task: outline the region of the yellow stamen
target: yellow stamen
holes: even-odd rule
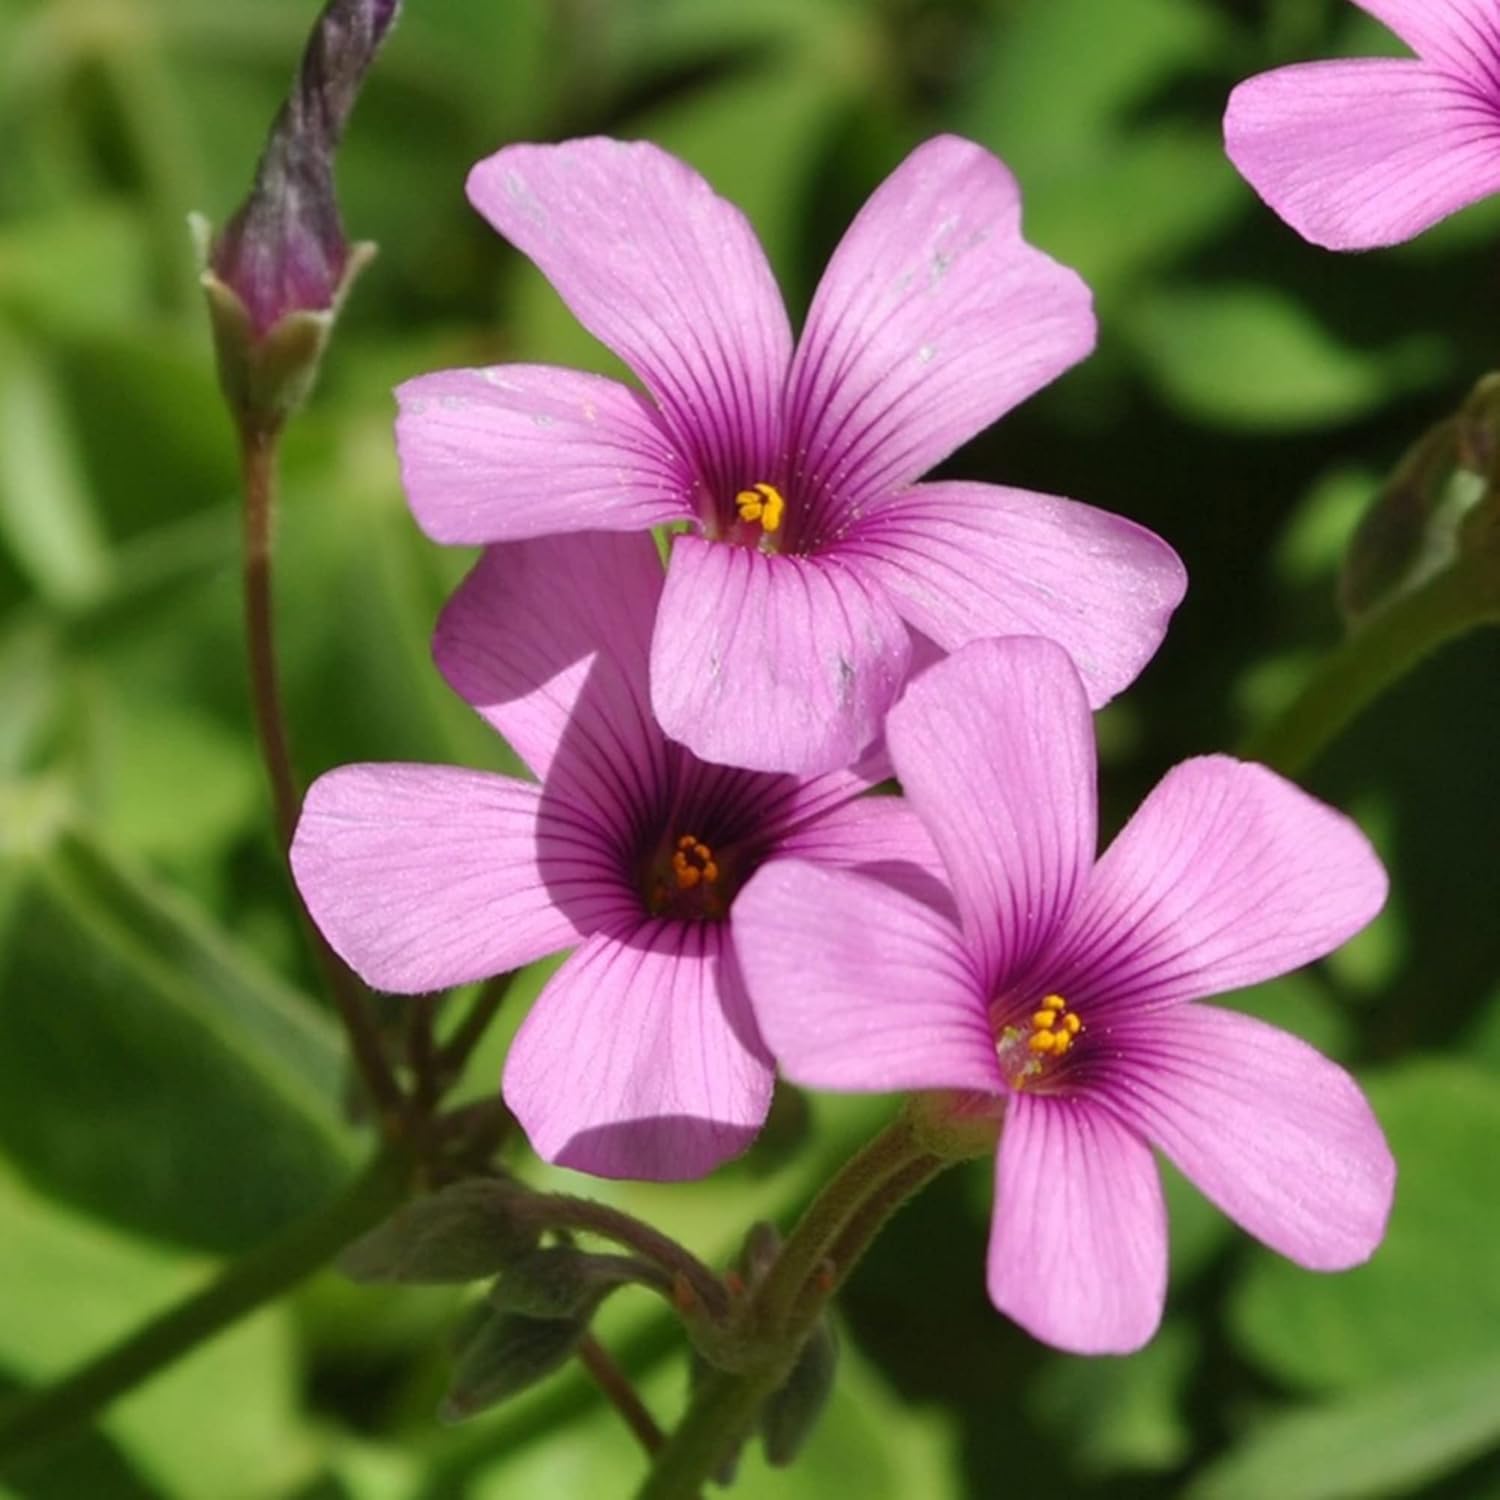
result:
[[[772,485],[762,482],[738,493],[734,499],[740,520],[747,523],[759,522],[766,533],[775,533],[781,526],[785,509],[785,501],[779,491]]]
[[[685,835],[679,839],[671,860],[671,864],[677,887],[681,890],[690,890],[702,883],[712,885],[718,880],[719,870],[710,847],[692,835]]]
[[[997,1041],[997,1052],[1009,1086],[1020,1091],[1045,1077],[1051,1067],[1068,1053],[1085,1028],[1081,1019],[1059,994],[1047,994],[1029,1017],[1029,1021],[1007,1026]]]

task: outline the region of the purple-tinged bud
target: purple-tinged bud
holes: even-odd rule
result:
[[[248,196],[223,228],[214,234],[200,221],[196,223],[222,382],[242,424],[275,425],[304,398],[311,385],[335,313],[354,277],[374,248],[348,242],[339,214],[334,185],[335,153],[367,71],[399,11],[399,0],[329,0],[313,28],[291,91],[273,123]]]

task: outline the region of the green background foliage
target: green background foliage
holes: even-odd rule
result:
[[[1496,362],[1499,205],[1481,206],[1398,252],[1337,258],[1305,245],[1261,207],[1222,157],[1218,118],[1234,81],[1293,58],[1393,49],[1388,36],[1336,0],[410,0],[356,114],[338,172],[347,225],[382,250],[355,290],[312,405],[290,434],[279,541],[278,622],[297,758],[306,776],[348,760],[412,758],[509,768],[508,753],[440,683],[426,657],[434,614],[468,559],[422,540],[403,508],[391,445],[392,384],[432,367],[516,358],[618,368],[578,330],[544,282],[468,211],[461,187],[471,161],[509,140],[602,131],[651,138],[684,155],[751,214],[796,313],[851,212],[908,148],[938,129],[967,133],[1002,154],[1023,182],[1029,236],[1092,282],[1102,323],[1098,354],[952,460],[945,471],[1075,495],[1144,521],[1178,546],[1193,586],[1157,662],[1100,723],[1110,824],[1178,757],[1232,745],[1282,703],[1338,632],[1334,572],[1355,520],[1403,449]],[[243,683],[233,448],[216,391],[185,215],[234,208],[316,7],[311,0],[0,0],[0,1394],[61,1373],[336,1191],[360,1155],[338,1038],[292,916],[270,828]],[[953,1173],[896,1220],[842,1301],[843,1366],[835,1402],[799,1466],[779,1475],[748,1459],[737,1492],[748,1497],[1170,1496],[1218,1500],[1500,1496],[1500,922],[1500,803],[1493,786],[1497,641],[1472,637],[1431,662],[1367,714],[1306,779],[1371,830],[1394,876],[1387,914],[1333,961],[1241,1000],[1357,1068],[1388,1130],[1403,1172],[1389,1241],[1369,1267],[1319,1278],[1264,1253],[1173,1181],[1174,1276],[1162,1335],[1133,1359],[1084,1362],[1038,1348],[988,1308],[981,1279],[990,1187],[984,1166]],[[463,1428],[435,1424],[460,1294],[356,1288],[327,1273],[130,1396],[85,1435],[0,1477],[5,1500],[440,1500],[629,1493],[642,1456],[576,1368]],[[701,1186],[596,1185],[514,1161],[519,1171],[627,1206],[718,1260],[757,1214],[785,1220],[887,1107],[884,1102],[787,1098],[761,1146]],[[608,1303],[600,1328],[664,1421],[680,1408],[687,1376],[679,1342],[650,1298],[631,1292]],[[494,1089],[505,1042],[541,977],[526,975],[463,1085],[475,1098]]]

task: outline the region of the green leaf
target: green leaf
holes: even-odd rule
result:
[[[1431,1367],[1337,1402],[1272,1418],[1257,1427],[1223,1459],[1211,1466],[1187,1489],[1188,1500],[1362,1500],[1410,1494],[1500,1442],[1500,1357],[1490,1356]]]
[[[21,342],[0,339],[0,431],[6,435],[0,446],[0,539],[36,589],[47,601],[64,606],[81,603],[100,592],[109,568],[107,542],[94,509],[94,500],[77,459],[76,438],[64,400],[51,368]]]
[[[1178,1466],[1191,1451],[1192,1435],[1183,1409],[1186,1386],[1197,1351],[1197,1341],[1191,1329],[1180,1323],[1168,1323],[1145,1349],[1123,1360],[1057,1356],[1047,1363],[1028,1392],[1028,1405],[1041,1425],[1056,1434],[1059,1446],[1067,1451],[1070,1471],[1082,1476],[1103,1476],[1125,1471],[1156,1471]]]
[[[96,1439],[30,1460],[18,1473],[20,1493],[38,1500],[135,1499],[139,1493],[185,1500],[288,1493],[307,1465],[311,1448],[295,1414],[295,1346],[288,1312],[266,1310],[239,1324],[123,1399],[105,1415],[101,1427],[113,1448]],[[0,1321],[0,1369],[26,1383],[38,1384],[65,1374],[202,1284],[212,1272],[211,1264],[138,1241],[49,1203],[33,1194],[0,1162],[0,1285],[12,1290]],[[61,1482],[87,1461],[95,1486],[66,1490]],[[137,1479],[139,1490],[115,1486],[124,1465]]]
[[[1026,237],[1082,272],[1103,302],[1119,294],[1123,281],[1212,235],[1244,189],[1224,157],[1217,130],[1206,122],[1157,118],[1142,107],[1185,71],[1213,57],[1223,24],[1192,0],[1120,0],[1103,7],[1090,0],[1026,0],[997,32],[960,109],[960,129],[997,151],[1022,184]]]
[[[1385,1240],[1367,1265],[1336,1276],[1317,1276],[1265,1252],[1257,1259],[1231,1299],[1229,1315],[1239,1343],[1263,1367],[1290,1384],[1318,1390],[1382,1386],[1394,1371],[1436,1370],[1455,1360],[1493,1354],[1495,1326],[1500,1326],[1500,1281],[1494,1274],[1494,1248],[1500,1233],[1500,1083],[1493,1075],[1460,1061],[1422,1059],[1366,1081],[1371,1102],[1389,1138],[1399,1169],[1395,1208]]]
[[[1195,419],[1222,426],[1286,430],[1313,428],[1358,417],[1441,373],[1446,360],[1442,344],[1420,334],[1382,351],[1361,351],[1339,343],[1292,300],[1271,289],[1250,284],[1158,292],[1143,301],[1126,320],[1126,328],[1150,376],[1174,405]]]
[[[0,1145],[32,1183],[59,1199],[138,1231],[214,1250],[233,1250],[256,1242],[321,1201],[343,1181],[348,1147],[336,1115],[342,1055],[332,1025],[204,925],[191,909],[78,835],[62,834],[51,847],[3,866],[15,881],[0,953]]]

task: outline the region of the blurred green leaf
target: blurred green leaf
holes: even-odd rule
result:
[[[1115,295],[1126,279],[1213,234],[1243,190],[1225,159],[1216,127],[1158,116],[1148,104],[1170,81],[1212,57],[1223,35],[1221,20],[1193,0],[1118,0],[1102,7],[1093,0],[1023,0],[1010,23],[997,28],[962,107],[960,128],[996,151],[1015,172],[1021,185],[1027,237],[1082,272],[1103,301]]]
[[[63,211],[0,226],[0,313],[32,333],[82,332],[128,324],[147,300],[148,247],[138,218],[121,204],[101,199],[80,202]]]
[[[1145,1349],[1125,1359],[1094,1359],[1060,1356],[1046,1365],[1028,1393],[1028,1404],[1041,1424],[1055,1435],[1059,1447],[1067,1453],[1069,1470],[1080,1475],[1105,1475],[1128,1471],[1153,1471],[1177,1467],[1191,1450],[1192,1434],[1182,1407],[1198,1343],[1186,1324],[1169,1321]]]
[[[1270,1418],[1196,1479],[1186,1492],[1189,1500],[1359,1500],[1413,1495],[1418,1488],[1500,1443],[1500,1357],[1494,1355],[1424,1368],[1417,1376],[1400,1372],[1388,1384],[1365,1390],[1343,1400]]]
[[[26,343],[0,338],[0,537],[43,598],[62,606],[78,604],[99,592],[108,571],[107,545],[84,474],[78,462],[76,438],[53,370]]]
[[[1132,311],[1124,326],[1147,370],[1167,398],[1185,415],[1222,426],[1290,430],[1315,427],[1360,416],[1400,393],[1432,379],[1445,365],[1443,345],[1424,335],[1413,335],[1382,351],[1359,351],[1339,343],[1306,311],[1279,291],[1250,283],[1156,292]]]
[[[44,1192],[141,1232],[215,1250],[242,1249],[316,1205],[341,1182],[348,1156],[335,1115],[341,1071],[340,1050],[330,1023],[210,930],[191,909],[78,836],[65,835],[39,856],[23,859],[0,954],[0,1147]]]
[[[288,1313],[268,1310],[230,1330],[116,1405],[101,1424],[148,1491],[175,1500],[277,1500],[306,1468],[312,1450],[295,1414],[294,1350]],[[24,1289],[24,1295],[8,1297],[0,1328],[0,1366],[10,1375],[35,1383],[58,1377],[200,1285],[212,1271],[208,1264],[121,1235],[38,1198],[0,1166],[0,1286]],[[43,1454],[22,1469],[22,1495],[45,1496],[54,1460]],[[133,1491],[112,1487],[56,1493],[56,1500],[133,1500]],[[58,1460],[69,1462],[69,1448],[62,1449]]]
[[[85,773],[89,800],[103,838],[112,846],[140,856],[184,865],[199,857],[221,856],[235,839],[253,832],[263,817],[266,800],[264,776],[251,744],[205,713],[179,701],[126,691],[113,678],[90,682],[85,707],[89,740],[95,752]],[[191,815],[185,814],[183,788],[192,788]]]
[[[1460,1359],[1493,1355],[1495,1327],[1500,1326],[1500,1281],[1494,1274],[1494,1251],[1500,1232],[1500,1079],[1460,1060],[1433,1059],[1408,1062],[1364,1082],[1399,1165],[1396,1200],[1387,1236],[1369,1264],[1336,1276],[1320,1276],[1266,1253],[1256,1259],[1230,1301],[1231,1322],[1240,1345],[1259,1363],[1289,1384],[1317,1390],[1382,1386],[1398,1371],[1439,1370]]]

